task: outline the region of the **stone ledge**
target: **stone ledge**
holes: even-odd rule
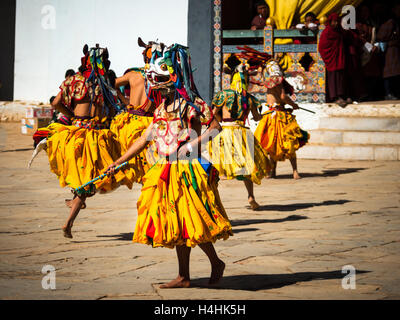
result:
[[[316,113],[315,114],[302,110],[297,110],[293,113],[296,117],[299,124],[304,130],[313,130],[322,128],[320,124],[321,119],[342,118],[346,119],[359,118],[365,119],[366,118],[387,118],[391,119],[395,118],[400,119],[400,101],[389,102],[383,101],[385,102],[372,102],[350,105],[348,105],[345,109],[333,104],[300,104],[300,106]]]
[[[400,145],[400,132],[383,132],[373,131],[369,132],[365,131],[348,131],[326,130],[314,130],[309,132],[311,136],[310,139],[310,143],[315,144],[343,144],[366,145]]]
[[[350,118],[340,117],[323,117],[319,119],[319,129],[330,129],[352,131],[396,131],[394,132],[400,131],[400,118],[380,118],[368,117],[362,118],[354,117]]]
[[[297,158],[302,159],[334,160],[378,160],[395,161],[400,160],[400,147],[394,146],[337,146],[315,145],[310,144],[305,146],[297,151]]]
[[[400,118],[400,101],[379,101],[375,102],[366,102],[364,103],[347,105],[345,108],[341,108],[341,107],[335,104],[331,104],[327,103],[323,104],[317,104],[307,103],[299,104],[299,106],[305,108],[314,112],[317,116],[322,117],[326,116],[327,117],[395,117]],[[305,111],[299,110],[294,113],[301,113],[305,112],[309,115],[313,115]]]

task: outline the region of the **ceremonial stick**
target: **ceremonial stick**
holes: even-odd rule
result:
[[[97,181],[103,179],[106,175],[107,177],[107,173],[103,173],[103,174],[94,179],[79,187],[74,190],[77,192],[82,189],[83,189],[87,186],[92,184]],[[116,167],[115,170],[116,171],[128,164],[128,161],[127,161]]]
[[[301,107],[299,107],[299,109],[309,112],[315,114],[315,112]],[[265,112],[263,115],[269,114],[275,112],[273,111],[268,111],[270,112]],[[291,110],[289,109],[284,109],[287,110]]]
[[[310,110],[300,107],[299,108],[299,109],[309,112],[315,114],[316,112]]]

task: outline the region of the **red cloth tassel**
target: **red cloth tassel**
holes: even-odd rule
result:
[[[169,179],[170,173],[171,163],[168,163],[165,168],[160,177],[160,179],[164,181],[166,184],[168,188],[169,183]]]
[[[40,143],[43,139],[47,138],[47,137],[49,133],[49,131],[38,130],[34,133],[33,138],[33,139],[36,145]]]
[[[189,237],[186,226],[185,220],[183,218],[183,239],[189,239]]]
[[[154,237],[155,231],[155,227],[153,221],[152,217],[151,219],[150,217],[150,222],[146,231],[146,236],[153,239]]]

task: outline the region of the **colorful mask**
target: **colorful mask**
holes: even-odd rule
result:
[[[158,89],[167,87],[172,85],[172,81],[170,76],[170,72],[164,60],[164,54],[166,50],[166,46],[162,43],[150,42],[146,45],[140,37],[138,41],[139,46],[144,47],[143,55],[145,64],[146,64],[144,69],[148,83],[149,88],[153,89]]]
[[[87,86],[92,89],[92,94],[90,95],[91,103],[95,100],[95,96],[101,96],[104,103],[103,107],[107,109],[107,115],[112,108],[117,113],[121,111],[121,107],[117,101],[117,93],[111,80],[111,71],[109,70],[111,62],[109,60],[108,48],[101,48],[97,43],[95,47],[89,49],[88,45],[86,44],[83,49],[84,56],[81,60],[81,65],[79,69],[86,81]]]
[[[241,58],[246,60],[250,66],[249,70],[257,70],[261,73],[262,77],[262,83],[253,82],[259,85],[262,85],[269,89],[273,88],[283,83],[286,93],[293,94],[293,87],[285,80],[284,75],[277,61],[271,58],[273,57],[266,53],[258,51],[248,46],[243,47],[236,47],[242,52],[237,55]]]

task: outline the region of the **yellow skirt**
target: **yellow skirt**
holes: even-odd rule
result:
[[[189,247],[194,247],[199,244],[210,242],[214,242],[218,239],[226,239],[232,235],[232,228],[220,199],[217,187],[218,174],[209,163],[205,170],[199,160],[184,160],[174,161],[169,164],[166,159],[160,159],[147,173],[143,179],[144,183],[140,197],[137,203],[138,215],[133,241],[139,243],[148,244],[154,247],[165,247],[172,248],[177,245],[185,245]]]
[[[75,189],[97,177],[106,171],[107,167],[120,157],[120,149],[118,143],[114,140],[113,135],[109,129],[87,129],[74,126],[68,126],[58,123],[54,123],[47,127],[50,132],[47,142],[47,152],[51,171],[56,174],[62,187],[68,186]],[[112,191],[118,187],[125,178],[124,174],[119,171],[112,177],[105,177],[104,179],[97,181],[94,185],[97,191],[104,192]],[[88,187],[86,190],[87,195],[93,194],[94,190]]]
[[[119,142],[121,149],[121,155],[125,154],[130,147],[144,132],[153,121],[152,117],[133,115],[128,112],[124,112],[116,116],[111,123],[110,129],[115,135],[115,139]],[[153,142],[151,142],[148,147],[135,157],[130,160],[128,165],[123,170],[125,177],[123,183],[131,190],[133,183],[142,183],[142,178],[150,168],[156,161],[157,157],[157,153]]]
[[[270,174],[271,166],[266,154],[250,130],[244,126],[242,121],[231,122],[221,123],[222,131],[209,143],[208,150],[211,161],[220,174],[224,176],[228,179],[232,179],[236,178],[240,180],[248,179],[259,185],[262,179]]]
[[[295,116],[288,112],[282,111],[275,111],[271,113],[269,112],[265,114],[259,123],[255,132],[255,137],[260,143],[262,147],[270,156],[273,161],[282,161],[286,159],[291,159],[296,156],[295,152],[308,141],[309,137],[308,133],[300,129],[295,117]]]

